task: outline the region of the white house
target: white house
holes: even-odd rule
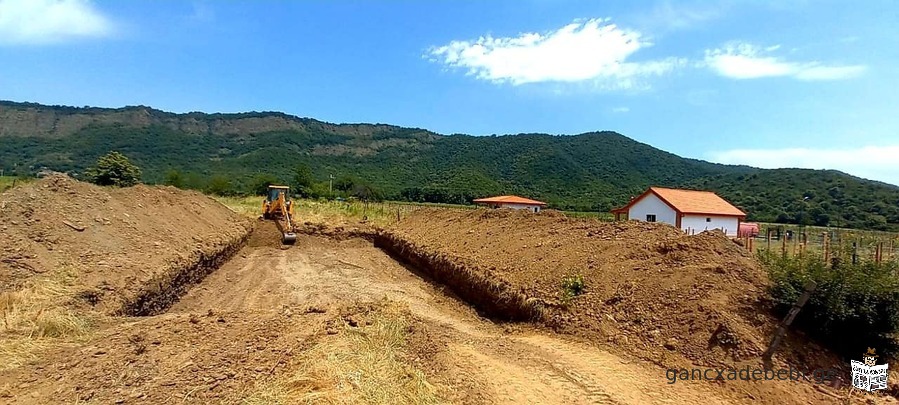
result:
[[[511,195],[500,196],[477,199],[473,200],[474,203],[494,208],[525,209],[534,212],[539,212],[542,208],[546,206],[546,203],[517,196]]]
[[[688,233],[698,233],[706,230],[719,229],[729,236],[737,236],[739,224],[747,216],[744,212],[712,192],[663,188],[659,187],[651,187],[641,195],[633,199],[625,206],[612,211],[616,215],[616,219],[632,219],[650,222],[664,222],[677,227]]]

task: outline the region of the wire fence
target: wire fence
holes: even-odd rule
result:
[[[757,236],[739,238],[743,245],[753,252],[765,250],[785,256],[806,255],[811,258],[818,258],[827,262],[837,258],[854,262],[868,260],[878,263],[899,260],[899,233],[880,231],[871,231],[840,228],[808,227],[789,226],[769,224],[761,226]]]

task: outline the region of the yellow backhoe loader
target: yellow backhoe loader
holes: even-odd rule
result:
[[[292,202],[289,197],[289,187],[283,186],[269,185],[268,192],[262,206],[263,218],[269,220],[274,220],[282,236],[281,240],[283,244],[294,244],[297,238],[292,220],[293,214],[293,207]]]

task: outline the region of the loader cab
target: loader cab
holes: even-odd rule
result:
[[[269,185],[268,192],[267,201],[271,202],[278,200],[282,193],[284,194],[285,200],[288,200],[289,194],[288,196],[289,187],[285,186],[279,186]]]

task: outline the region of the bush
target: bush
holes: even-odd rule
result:
[[[571,299],[583,293],[586,287],[583,276],[579,275],[574,275],[570,276],[566,276],[562,281],[561,286],[561,300],[563,304],[567,306]]]
[[[167,185],[179,188],[185,188],[185,183],[184,178],[180,171],[172,169],[167,172],[165,177],[164,184]]]
[[[258,196],[264,196],[268,194],[268,187],[271,185],[277,185],[282,183],[274,175],[268,174],[261,174],[254,177],[252,185],[253,193]]]
[[[821,255],[809,255],[783,258],[780,254],[762,251],[759,255],[762,262],[767,268],[772,282],[770,291],[776,310],[783,316],[803,293],[805,284],[809,279],[817,282],[817,287],[793,324],[838,352],[847,355],[852,355],[862,352],[868,347],[874,347],[889,354],[897,354],[897,347],[893,334],[899,331],[899,265],[895,262],[875,263],[869,260],[853,264],[834,259],[831,267],[826,266]],[[852,252],[843,252],[838,257],[850,257]]]
[[[312,193],[313,183],[313,175],[311,170],[306,164],[301,164],[295,168],[294,172],[293,183],[294,193],[299,196],[305,198],[310,197]]]
[[[128,187],[140,183],[141,171],[138,167],[131,163],[128,158],[119,152],[113,151],[99,158],[95,167],[90,168],[85,172],[91,182],[100,185],[107,186]]]
[[[205,190],[207,193],[216,195],[221,196],[232,196],[238,194],[233,185],[228,177],[218,175],[212,177],[209,182]]]

